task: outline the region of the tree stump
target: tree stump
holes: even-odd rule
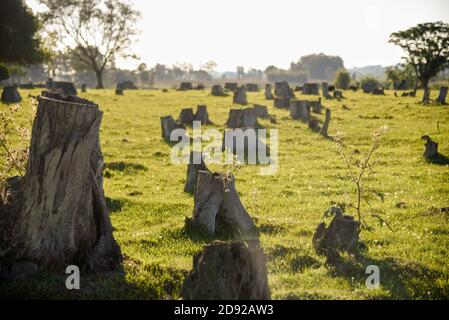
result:
[[[211,95],[214,96],[224,96],[224,91],[222,86],[220,85],[213,85],[211,89]]]
[[[233,102],[235,104],[239,104],[244,105],[248,104],[247,99],[246,91],[246,87],[242,85],[243,86],[238,87],[236,91],[234,91]]]
[[[297,120],[301,120],[305,122],[308,122],[310,118],[310,109],[308,108],[307,101],[305,100],[295,100],[291,102],[290,107],[290,114],[293,119]]]
[[[385,95],[384,90],[383,88],[374,88],[374,89],[372,93],[374,95]]]
[[[319,95],[319,91],[318,84],[316,83],[304,83],[302,93],[306,95]]]
[[[295,97],[293,90],[289,87],[289,84],[285,81],[281,82],[276,82],[275,85],[275,96],[281,98],[290,99]]]
[[[77,95],[77,91],[73,82],[57,81],[52,81],[52,84],[51,89],[56,91],[64,95],[69,96],[67,95],[72,95],[76,96]]]
[[[192,83],[190,82],[181,82],[179,89],[179,90],[183,91],[188,90],[192,90],[193,88]]]
[[[283,109],[285,108],[289,108],[290,104],[290,98],[286,97],[275,97],[274,100],[274,106],[275,108],[279,108]]]
[[[19,103],[22,99],[17,89],[17,87],[13,86],[4,86],[3,89],[1,97],[1,101],[6,104]]]
[[[448,87],[443,86],[441,87],[440,88],[439,95],[436,100],[436,102],[442,104],[446,104],[446,99],[448,91]]]
[[[272,89],[270,84],[266,84],[265,87],[265,99],[268,100],[272,100],[273,98]]]
[[[209,119],[209,115],[207,110],[207,106],[205,105],[198,105],[197,108],[197,110],[194,116],[194,120],[196,121],[200,121],[202,125],[211,125],[213,124],[211,120]]]
[[[185,220],[187,227],[192,226],[200,229],[210,235],[252,236],[257,235],[257,229],[252,219],[244,207],[235,188],[235,181],[234,177],[219,173],[213,173],[205,171],[198,171],[198,177],[196,190],[194,198],[194,205],[193,218]]]
[[[123,81],[116,85],[124,90],[137,90],[137,88],[133,82],[129,80],[125,81]]]
[[[170,136],[172,132],[176,129],[186,129],[183,125],[178,123],[174,120],[172,116],[171,116],[160,117],[161,121],[162,137],[165,141],[170,142]]]
[[[224,87],[226,90],[233,91],[237,90],[238,87],[238,83],[234,82],[226,82]]]
[[[253,83],[248,83],[247,85],[246,83],[246,88],[247,92],[258,92],[259,90],[258,85]]]
[[[120,267],[121,255],[120,249],[113,237],[112,229],[103,189],[103,159],[98,135],[103,114],[93,102],[73,96],[65,96],[58,93],[43,92],[38,99],[37,113],[32,130],[32,136],[27,167],[25,175],[18,185],[11,203],[6,206],[0,204],[0,264],[2,269],[19,270],[26,263],[41,267],[67,266],[73,264],[94,271],[110,271]]]
[[[332,97],[329,93],[329,89],[328,84],[327,82],[322,82],[322,93],[323,97],[325,97],[327,99],[332,99]]]
[[[81,92],[85,93],[86,92],[86,88],[87,88],[86,84],[82,84],[81,88]]]
[[[187,169],[187,174],[186,181],[184,189],[184,192],[191,194],[195,194],[197,182],[198,180],[198,173],[199,171],[203,171],[210,172],[203,160],[201,152],[191,152],[190,155],[189,163]],[[200,163],[193,163],[197,160],[195,159],[200,159]]]
[[[434,141],[428,136],[427,135],[420,138],[425,141],[426,141],[425,146],[425,150],[423,155],[426,159],[430,160],[438,156],[438,143]]]
[[[124,91],[123,88],[119,87],[117,87],[115,91],[115,94],[118,95],[124,95]]]
[[[343,99],[343,96],[342,91],[338,90],[334,90],[334,93],[333,94],[335,99]]]
[[[323,222],[318,225],[313,238],[313,246],[318,254],[328,255],[337,253],[338,251],[347,252],[351,254],[358,254],[359,232],[358,230],[359,226],[359,222],[355,221],[353,217],[351,216],[340,214],[336,214],[328,227],[325,226],[327,225]]]
[[[256,117],[259,118],[265,118],[263,119],[269,118],[269,116],[267,106],[264,106],[255,104],[253,107],[253,111]]]
[[[270,294],[266,266],[267,260],[258,240],[249,240],[245,241],[235,241],[231,242],[215,241],[205,247],[203,251],[195,255],[193,261],[193,268],[186,278],[183,284],[181,294],[185,300],[270,300]]]
[[[331,110],[328,108],[327,107],[325,114],[325,120],[322,128],[320,134],[326,137],[328,136],[328,128],[330,123],[331,117]]]
[[[227,126],[230,128],[255,128],[257,124],[257,118],[253,108],[246,108],[244,109],[231,109],[229,113],[229,116],[227,122]]]
[[[192,124],[194,120],[194,116],[193,109],[191,108],[183,108],[180,113],[178,120],[178,121],[181,125],[185,125],[192,126]]]

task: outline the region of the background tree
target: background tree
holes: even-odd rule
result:
[[[130,55],[126,53],[129,48],[133,38],[138,33],[134,26],[140,14],[123,0],[40,0],[40,3],[46,6],[47,10],[41,15],[49,31],[57,32],[61,43],[83,64],[95,73],[97,80],[97,88],[103,88],[103,72],[108,64],[114,61],[117,56],[129,57]]]
[[[429,96],[429,81],[449,65],[449,24],[439,21],[437,22],[423,23],[403,31],[396,32],[391,34],[389,42],[399,46],[408,54],[404,58],[407,64],[411,65],[415,72],[417,78],[420,82],[422,87],[425,91],[423,98],[423,102],[428,102]]]
[[[400,65],[393,66],[386,68],[385,73],[386,79],[392,84],[395,90],[404,90],[414,88],[418,85],[416,77],[412,65],[404,65],[398,64]]]
[[[213,73],[217,66],[217,63],[215,61],[211,60],[210,60],[205,63],[204,63],[200,66],[200,70],[201,70],[205,71],[209,73]]]
[[[292,62],[290,66],[290,71],[295,72],[301,72],[306,73],[309,79],[314,80],[334,80],[337,70],[344,68],[343,60],[338,56],[332,56],[321,53],[319,54],[314,54],[303,56],[300,59],[297,63]]]
[[[38,21],[31,11],[22,0],[2,0],[0,14],[0,67],[3,66],[2,78],[9,76],[6,70],[7,65],[14,64],[25,65],[40,62],[43,57],[43,53],[40,48],[40,41],[37,34],[39,27]]]
[[[351,77],[349,73],[349,72],[344,69],[339,69],[337,72],[335,79],[335,84],[337,88],[346,90],[349,86],[351,81]]]

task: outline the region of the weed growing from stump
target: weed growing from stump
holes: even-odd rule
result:
[[[388,131],[388,127],[384,126],[375,130],[371,135],[372,141],[371,146],[366,155],[353,160],[349,152],[349,147],[345,144],[341,133],[338,133],[334,138],[337,148],[339,154],[343,159],[347,167],[350,178],[356,189],[356,202],[348,205],[356,211],[359,224],[359,234],[362,225],[369,228],[365,221],[364,216],[369,215],[373,217],[393,231],[387,222],[374,210],[370,206],[370,201],[374,198],[379,198],[383,203],[384,199],[384,194],[380,192],[368,187],[365,182],[365,179],[372,171],[371,161],[374,153],[380,146],[383,135]],[[357,150],[352,150],[352,154],[358,154],[361,152]],[[369,207],[369,209],[364,209],[365,205]]]

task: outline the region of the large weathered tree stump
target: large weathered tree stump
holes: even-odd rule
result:
[[[446,99],[448,91],[448,87],[442,86],[440,89],[439,94],[436,100],[436,102],[442,104],[446,104]]]
[[[289,84],[285,81],[281,82],[276,82],[275,85],[275,96],[281,98],[291,99],[295,97],[293,90],[289,87]]]
[[[257,118],[255,112],[253,108],[247,108],[243,109],[231,109],[229,113],[229,116],[227,122],[227,126],[230,128],[255,128],[257,124]]]
[[[290,104],[290,98],[286,97],[275,97],[274,100],[274,107],[277,108],[282,109],[289,108]]]
[[[194,116],[194,120],[196,121],[200,121],[202,125],[209,125],[213,124],[211,120],[209,119],[209,115],[207,110],[207,106],[205,105],[198,105],[197,108],[197,110]]]
[[[327,225],[323,222],[318,225],[313,238],[313,245],[318,254],[328,255],[332,255],[339,252],[347,252],[351,254],[358,254],[359,232],[359,222],[355,221],[353,217],[351,216],[340,214],[336,214],[328,227],[325,226]]]
[[[118,268],[121,262],[120,249],[113,237],[111,224],[103,190],[103,179],[102,175],[103,161],[99,139],[99,130],[103,114],[93,102],[73,96],[64,96],[57,93],[43,92],[38,101],[37,113],[32,130],[32,136],[27,167],[25,175],[18,185],[11,202],[8,206],[0,205],[0,268],[13,271],[14,276],[21,276],[15,273],[26,263],[34,268],[74,265],[96,271],[109,271]]]
[[[115,92],[116,95],[120,95],[120,96],[124,95],[124,91],[122,87],[121,89],[121,87],[117,86]]]
[[[319,91],[318,84],[316,83],[304,83],[302,93],[306,95],[319,95]]]
[[[224,88],[230,91],[234,91],[237,90],[238,86],[238,83],[234,82],[229,82],[225,83],[225,84]]]
[[[295,101],[291,101],[290,108],[290,114],[293,119],[297,120],[301,120],[307,123],[310,119],[310,110],[307,104],[307,100],[293,100]]]
[[[269,118],[268,110],[267,106],[264,106],[255,104],[253,107],[253,111],[256,117],[258,118],[262,118],[264,119]]]
[[[186,220],[187,227],[192,226],[200,229],[211,235],[216,235],[253,236],[257,234],[257,228],[242,203],[235,187],[235,181],[234,177],[219,173],[213,173],[205,171],[198,171],[198,177],[196,190],[194,198],[194,205],[193,218]]]
[[[248,83],[247,85],[246,83],[246,88],[247,92],[258,92],[259,90],[258,85],[253,83]]]
[[[331,118],[331,110],[328,108],[327,107],[325,114],[325,120],[320,132],[321,134],[322,135],[326,137],[328,136],[328,130]]]
[[[138,89],[132,81],[128,80],[120,82],[117,86],[123,89],[124,90],[136,90]]]
[[[322,93],[323,97],[325,97],[327,99],[332,99],[332,97],[329,93],[329,89],[328,84],[327,82],[322,82]]]
[[[265,91],[264,96],[265,94],[265,99],[270,100],[274,99],[273,98],[272,89],[270,84],[266,84],[265,87]]]
[[[192,124],[194,120],[194,116],[193,109],[191,108],[183,108],[180,113],[178,120],[179,123],[183,125],[187,125],[192,126]]]
[[[184,189],[184,192],[191,194],[195,194],[198,177],[198,172],[203,171],[210,172],[203,160],[201,152],[191,152],[189,162],[187,169],[187,174],[186,181]]]
[[[17,89],[17,87],[13,86],[4,86],[3,89],[1,97],[1,101],[6,104],[17,103],[21,101],[22,99]]]
[[[180,85],[179,90],[183,91],[188,90],[193,90],[193,87],[191,82],[182,82]]]
[[[372,94],[375,95],[385,95],[384,90],[383,88],[374,88]]]
[[[423,155],[426,159],[430,160],[438,156],[438,143],[432,140],[431,137],[427,136],[422,136],[421,139],[425,141],[425,150],[423,154]]]
[[[178,123],[174,120],[172,116],[171,116],[160,117],[161,121],[162,137],[165,141],[170,142],[170,136],[172,132],[173,131],[177,129],[185,129],[185,127],[179,123]]]
[[[211,89],[211,95],[214,96],[224,96],[224,91],[222,86],[220,85],[213,85]]]
[[[242,86],[239,87],[234,91],[233,102],[235,104],[245,105],[248,104],[246,91],[246,87],[242,85]]]
[[[193,268],[186,278],[183,284],[181,294],[185,300],[270,300],[270,294],[266,266],[267,260],[258,240],[249,240],[245,241],[235,241],[231,242],[215,241],[205,247],[203,251],[195,255],[193,261]]]

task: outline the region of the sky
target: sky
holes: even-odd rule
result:
[[[265,70],[266,66],[273,65],[287,69],[292,61],[298,61],[301,56],[313,53],[323,53],[342,57],[347,68],[375,65],[387,66],[399,63],[403,54],[400,48],[388,43],[389,35],[393,32],[413,26],[418,23],[442,20],[449,23],[449,0],[442,0],[273,0],[128,0],[143,15],[137,25],[141,32],[137,41],[132,45],[132,50],[141,60],[125,59],[117,59],[117,66],[124,68],[134,68],[143,61],[150,67],[157,63],[172,65],[178,62],[191,62],[195,68],[212,59],[217,63],[217,71],[235,70],[237,65]],[[38,10],[37,0],[25,0],[33,10]]]

